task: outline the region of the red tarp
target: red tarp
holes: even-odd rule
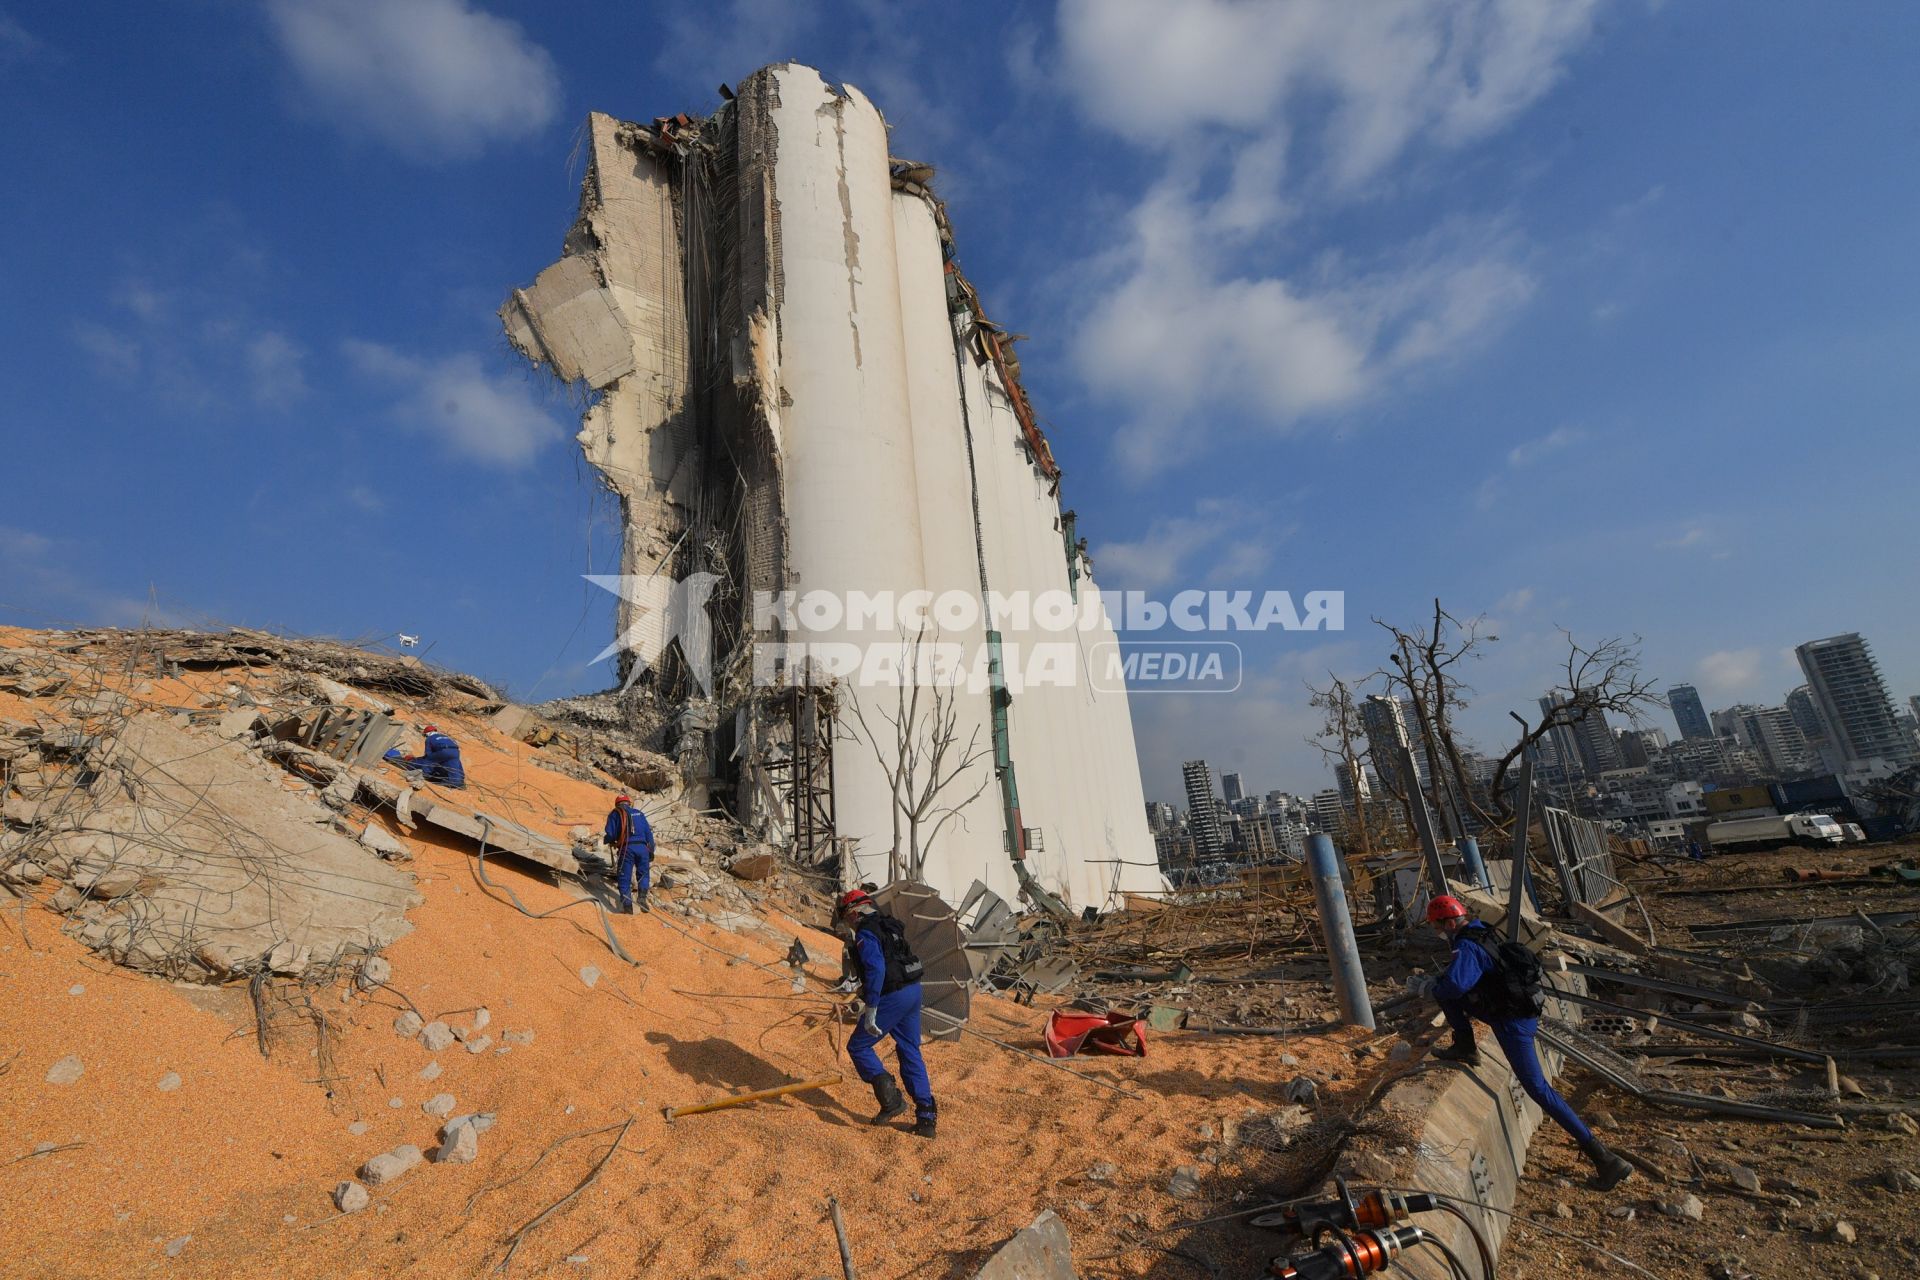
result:
[[[1137,1018],[1115,1013],[1099,1014],[1068,1010],[1055,1010],[1050,1017],[1043,1036],[1050,1056],[1058,1058],[1074,1056],[1079,1053],[1101,1053],[1145,1057],[1144,1029]]]

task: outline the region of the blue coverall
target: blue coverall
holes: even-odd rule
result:
[[[894,1042],[902,1083],[908,1096],[914,1100],[918,1116],[934,1116],[936,1107],[921,1049],[922,988],[917,981],[883,996],[887,967],[881,939],[873,927],[858,927],[855,934],[855,946],[860,972],[862,1001],[876,1012],[877,1035],[858,1026],[847,1042],[847,1051],[861,1080],[870,1084],[888,1073],[874,1049],[882,1037],[890,1035]]]
[[[1581,1145],[1592,1142],[1591,1130],[1544,1077],[1535,1046],[1538,1018],[1496,1018],[1483,1015],[1525,1093]],[[1468,1011],[1469,993],[1495,970],[1495,961],[1488,945],[1492,932],[1485,924],[1462,929],[1452,940],[1453,956],[1449,968],[1436,982],[1433,993],[1457,1039],[1468,1044],[1473,1040],[1472,1016]]]
[[[465,776],[459,748],[454,739],[444,733],[433,732],[425,735],[423,753],[420,757],[404,757],[397,748],[386,752],[386,758],[397,761],[404,767],[420,771],[428,782],[452,788],[464,788]]]
[[[643,897],[649,892],[651,863],[654,851],[654,837],[646,816],[636,808],[617,804],[607,817],[604,833],[605,842],[616,850],[618,859],[618,890],[623,903],[629,902],[636,877],[639,892]]]

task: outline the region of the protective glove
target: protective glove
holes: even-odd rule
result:
[[[877,1038],[881,1035],[877,1020],[877,1006],[865,1005],[860,1018],[860,1028],[870,1036]]]
[[[1438,980],[1434,975],[1418,974],[1407,977],[1405,985],[1408,994],[1417,997],[1424,997],[1431,996]]]
[[[840,980],[832,989],[835,993],[848,994],[858,990],[860,983],[859,978],[855,975],[848,975]]]

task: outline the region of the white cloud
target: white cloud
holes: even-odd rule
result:
[[[1507,464],[1513,468],[1522,468],[1533,464],[1550,455],[1561,451],[1583,441],[1586,437],[1586,433],[1576,428],[1561,427],[1541,437],[1523,442],[1513,447],[1507,455]]]
[[[1683,549],[1698,546],[1708,539],[1708,529],[1700,525],[1688,526],[1684,531],[1672,538],[1661,541],[1658,546],[1664,549]]]
[[[1181,0],[1062,0],[1058,19],[1069,83],[1090,118],[1128,136],[1186,145],[1195,131],[1219,128],[1263,132],[1275,117],[1321,108],[1326,116],[1320,143],[1324,169],[1335,186],[1348,187],[1377,175],[1417,140],[1451,148],[1492,133],[1554,85],[1566,57],[1587,38],[1598,0]]]
[[[6,13],[0,13],[0,66],[7,66],[28,61],[41,53],[45,48],[44,43]]]
[[[244,352],[253,398],[261,405],[275,405],[303,397],[308,390],[304,369],[305,350],[285,335],[273,330],[264,330],[246,343]]]
[[[1698,664],[1700,684],[1722,695],[1738,694],[1753,683],[1761,672],[1762,656],[1757,648],[1717,651],[1704,656]]]
[[[559,79],[552,57],[511,20],[479,11],[463,0],[267,0],[270,28],[297,79],[300,105],[350,132],[371,135],[416,158],[471,156],[491,140],[521,138],[539,131],[554,119],[560,103]]]
[[[466,352],[432,360],[406,355],[391,347],[350,339],[342,345],[349,362],[371,380],[393,387],[398,394],[390,413],[404,427],[436,435],[452,452],[485,464],[511,468],[525,465],[539,450],[564,434],[536,397],[530,376],[520,370],[487,372],[479,358]]]
[[[1242,584],[1269,564],[1273,546],[1287,537],[1291,530],[1273,530],[1262,513],[1241,503],[1211,498],[1201,500],[1190,515],[1156,517],[1138,540],[1101,543],[1092,549],[1096,575],[1104,590],[1152,591],[1171,586]]]
[[[1524,612],[1531,604],[1536,594],[1533,588],[1517,588],[1500,598],[1493,606],[1490,613],[1502,616]]]
[[[1212,409],[1239,409],[1276,428],[1360,402],[1403,374],[1468,348],[1523,307],[1535,288],[1533,279],[1499,231],[1455,229],[1434,235],[1369,268],[1344,270],[1330,265],[1308,285],[1277,277],[1237,275],[1223,260],[1219,235],[1238,230],[1248,207],[1233,195],[1209,208],[1171,180],[1152,191],[1132,215],[1132,243],[1103,264],[1113,282],[1093,306],[1075,341],[1076,365],[1097,396],[1134,405],[1135,420],[1118,435],[1123,458],[1137,472],[1159,465],[1171,433]]]

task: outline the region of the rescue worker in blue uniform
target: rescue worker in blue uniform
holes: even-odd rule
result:
[[[397,747],[385,752],[385,758],[407,769],[420,772],[427,782],[451,788],[464,788],[465,778],[459,747],[453,738],[439,731],[436,725],[430,723],[423,726],[424,743],[422,756],[414,757],[404,756]]]
[[[1451,965],[1430,987],[1452,1031],[1452,1043],[1433,1052],[1436,1058],[1477,1066],[1480,1062],[1473,1023],[1476,1017],[1488,1023],[1519,1084],[1529,1097],[1571,1136],[1595,1168],[1600,1189],[1606,1191],[1632,1175],[1632,1165],[1608,1150],[1546,1078],[1536,1051],[1537,1016],[1517,1016],[1502,1004],[1497,933],[1488,925],[1471,919],[1463,902],[1450,894],[1433,897],[1427,908],[1427,922],[1452,944]]]
[[[617,861],[618,889],[622,913],[632,914],[635,908],[634,888],[637,879],[637,900],[640,911],[649,911],[650,870],[654,851],[654,837],[645,814],[632,806],[630,797],[624,794],[617,796],[615,805],[607,817],[603,834],[603,843],[613,851]]]
[[[899,922],[879,911],[865,889],[853,889],[840,897],[837,913],[838,923],[851,930],[859,974],[859,1025],[846,1043],[848,1054],[860,1079],[873,1087],[879,1110],[870,1123],[880,1126],[907,1109],[900,1090],[875,1051],[883,1037],[892,1037],[902,1080],[917,1109],[913,1133],[930,1139],[936,1135],[937,1109],[921,1050],[922,993],[919,961],[913,957]]]

